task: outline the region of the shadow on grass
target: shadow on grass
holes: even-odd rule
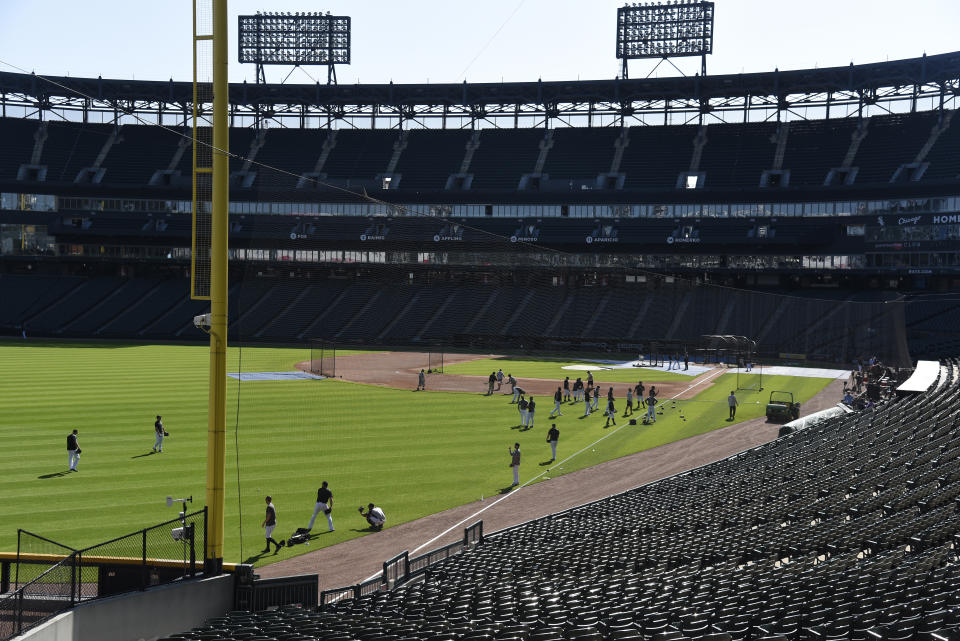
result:
[[[539,463],[540,466],[547,466],[554,462],[554,459],[550,459]]]
[[[254,563],[264,556],[268,555],[268,552],[259,552],[254,555],[248,557],[244,562],[246,564],[250,564]]]
[[[43,479],[56,478],[65,476],[69,475],[70,471],[68,470],[64,470],[62,471],[38,476],[37,479]]]
[[[129,458],[134,459],[151,456],[157,453],[158,452],[152,451],[139,455],[132,456]]]

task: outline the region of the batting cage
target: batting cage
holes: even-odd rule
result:
[[[743,336],[725,335],[706,335],[701,337],[701,346],[698,350],[705,360],[712,358],[715,363],[734,368],[736,380],[736,389],[759,391],[763,390],[763,364],[759,360],[756,351],[756,341]]]
[[[442,374],[444,370],[444,354],[442,346],[437,345],[433,345],[428,353],[427,366],[427,374]]]
[[[329,340],[314,338],[309,341],[309,364],[308,368],[310,372],[318,376],[336,378],[336,346],[334,342]]]

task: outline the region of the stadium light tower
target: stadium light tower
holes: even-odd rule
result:
[[[239,62],[256,64],[258,84],[265,82],[264,65],[291,65],[295,68],[305,65],[326,65],[328,69],[328,84],[336,84],[335,64],[350,64],[351,19],[347,16],[333,16],[329,12],[300,13],[258,12],[254,15],[242,15],[238,17]]]
[[[622,78],[628,78],[628,59],[657,59],[669,61],[671,57],[701,56],[701,75],[706,75],[706,55],[712,53],[714,12],[714,1],[667,0],[663,2],[629,3],[617,9],[617,58],[622,59]]]

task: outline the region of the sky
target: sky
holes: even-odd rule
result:
[[[490,0],[484,3],[455,0],[348,1],[344,0],[230,0],[230,82],[255,81],[255,68],[237,62],[236,15],[259,11],[321,12],[352,16],[352,64],[337,67],[338,83],[496,82],[614,78],[621,69],[615,54],[616,9],[623,3],[606,0]],[[755,72],[878,62],[960,50],[956,35],[960,19],[960,0],[939,0],[716,0],[714,52],[707,60],[708,74]],[[0,71],[32,71],[39,74],[148,80],[192,79],[191,29],[192,1],[0,0]],[[267,67],[267,81],[305,83],[326,82],[326,68]],[[629,77],[639,79],[654,70],[654,61],[630,61]],[[699,71],[698,57],[674,60],[687,76]],[[665,62],[653,73],[656,77],[680,75]]]

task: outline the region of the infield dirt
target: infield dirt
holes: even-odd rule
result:
[[[374,352],[336,357],[336,377],[348,381],[376,385],[398,389],[414,389],[417,385],[417,375],[421,369],[425,369],[429,354],[420,352]],[[687,381],[658,381],[655,372],[644,370],[642,376],[648,387],[651,382],[657,385],[659,398],[690,399],[706,389],[713,383],[700,384],[714,377],[716,368]],[[445,391],[487,393],[487,377],[455,374],[428,374],[426,380],[427,391]],[[560,382],[555,379],[535,379],[521,376],[521,385],[527,394],[552,395]],[[444,364],[450,364],[502,357],[494,354],[444,354]],[[310,360],[296,364],[298,369],[309,371],[311,367]],[[512,392],[505,383],[499,393],[508,395]],[[596,374],[597,382],[605,385],[601,371]],[[626,388],[627,383],[611,383],[619,388]]]

